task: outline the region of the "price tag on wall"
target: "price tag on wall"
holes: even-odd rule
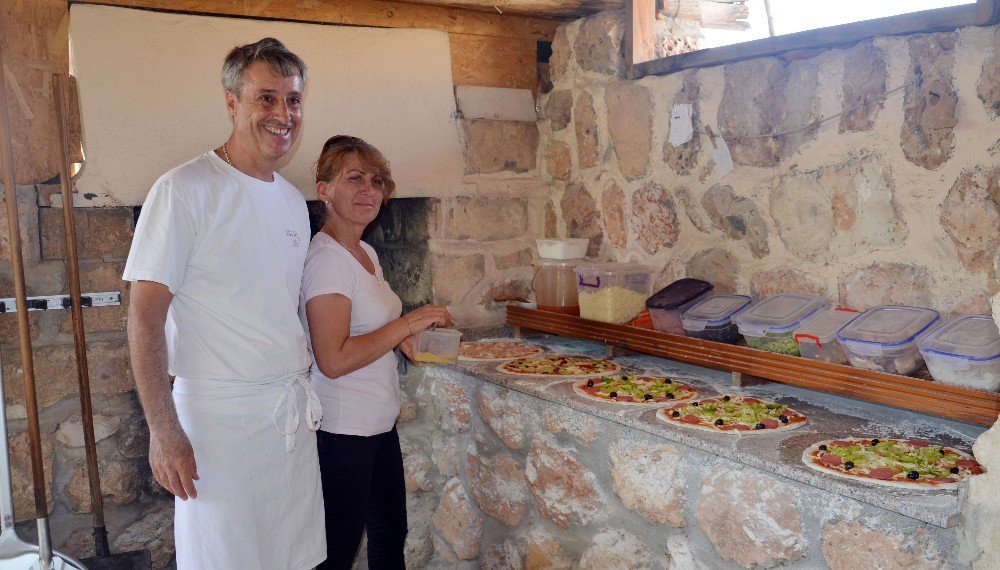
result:
[[[693,118],[693,106],[690,104],[675,104],[672,109],[671,114],[670,129],[668,141],[672,146],[679,146],[688,142],[692,139],[693,131],[692,116]]]
[[[716,172],[720,179],[729,174],[734,168],[730,151],[726,142],[723,137],[719,136],[714,138],[713,156],[716,168]]]

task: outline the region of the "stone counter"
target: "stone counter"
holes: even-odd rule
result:
[[[408,566],[439,568],[746,568],[782,565],[798,569],[876,567],[969,568],[960,555],[962,490],[921,492],[875,487],[816,473],[800,463],[801,451],[816,440],[847,436],[916,437],[968,449],[984,428],[778,384],[733,389],[730,374],[647,356],[616,358],[630,370],[666,375],[694,385],[703,396],[740,393],[780,401],[810,416],[808,425],[788,432],[735,436],[675,428],[656,419],[654,407],[634,409],[575,398],[569,381],[520,378],[501,375],[489,363],[412,367],[403,378],[405,401],[401,421],[411,532],[407,542]],[[604,346],[551,336],[531,340],[560,352],[604,355]]]

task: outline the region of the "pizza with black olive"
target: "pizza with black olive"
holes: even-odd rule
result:
[[[697,395],[697,391],[694,387],[663,377],[630,374],[614,375],[605,375],[595,378],[574,382],[574,392],[585,399],[626,404],[660,404],[668,402],[689,400]]]
[[[845,438],[818,442],[806,449],[802,456],[803,462],[812,469],[837,476],[855,479],[878,485],[912,489],[956,489],[960,480],[985,472],[979,463],[970,455],[959,450],[918,440],[866,438]]]
[[[680,403],[657,411],[657,417],[665,422],[683,427],[708,431],[744,434],[755,434],[794,429],[806,424],[806,416],[780,403],[749,397],[727,395],[713,398],[707,398],[685,403]]]

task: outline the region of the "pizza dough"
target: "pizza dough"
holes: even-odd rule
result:
[[[508,361],[498,365],[497,370],[506,374],[524,376],[543,376],[567,378],[574,378],[612,374],[620,370],[619,365],[609,360],[597,359],[583,356],[550,354],[546,356],[522,358]]]
[[[972,456],[956,449],[931,444],[918,440],[863,438],[846,438],[838,440],[828,440],[815,443],[803,452],[802,461],[809,467],[823,473],[878,485],[915,490],[942,489],[955,489],[960,481],[985,471]]]
[[[662,377],[631,374],[604,376],[574,382],[574,393],[585,399],[632,405],[654,404],[659,405],[668,402],[689,400],[697,395],[697,391],[694,387]]]
[[[474,342],[464,342],[460,344],[459,361],[484,361],[507,360],[517,358],[537,356],[545,352],[542,347],[512,340],[483,340]]]
[[[659,410],[656,415],[661,421],[687,428],[707,431],[742,434],[757,434],[770,433],[798,428],[805,424],[807,420],[806,416],[779,403],[749,397],[735,396],[722,396],[678,404]]]

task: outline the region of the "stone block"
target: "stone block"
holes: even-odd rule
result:
[[[618,161],[618,169],[627,180],[635,180],[643,177],[649,172],[650,156],[652,144],[653,104],[648,90],[640,84],[628,80],[611,84],[606,90],[606,97],[608,112],[608,130]]]
[[[578,167],[584,169],[597,166],[599,159],[599,128],[592,95],[586,91],[581,91],[577,94],[574,106],[574,126],[577,145]]]
[[[954,147],[954,129],[958,122],[957,115],[958,95],[953,83],[952,69],[955,62],[955,36],[951,32],[911,36],[908,40],[911,62],[911,67],[907,74],[904,101],[904,120],[901,130],[901,141],[904,154],[909,161],[930,170],[934,170],[943,164],[951,157]]]
[[[776,58],[760,58],[727,65],[724,69],[725,86],[718,114],[720,130],[728,145],[735,163],[752,166],[773,167],[796,151],[806,136],[814,136],[815,129],[795,133],[777,134],[809,124],[816,119],[813,108],[818,84],[815,66],[787,64]],[[812,77],[801,77],[810,73]],[[751,114],[746,109],[754,109]]]
[[[134,230],[134,214],[132,208],[118,207],[114,208],[77,208],[75,212],[75,227],[77,238],[77,252],[80,259],[101,259],[105,261],[124,261],[128,255]],[[62,208],[39,208],[39,223],[42,259],[51,260],[59,260],[66,258],[63,216]]]
[[[141,413],[122,422],[117,431],[117,436],[118,452],[125,458],[131,459],[148,456],[149,441],[150,437],[147,425]]]
[[[497,313],[502,322],[505,308],[508,301],[515,300],[528,300],[533,292],[530,279],[513,279],[503,280],[492,285],[484,292],[479,304],[488,310]],[[533,275],[533,269],[528,266],[522,266],[518,271],[525,272],[529,275]]]
[[[546,149],[545,154],[546,165],[549,175],[557,180],[566,181],[570,180],[571,168],[571,158],[569,146],[564,143],[557,141],[552,141]]]
[[[786,293],[797,293],[815,295],[823,297],[830,297],[830,293],[826,288],[815,281],[805,273],[792,269],[783,268],[759,272],[750,277],[750,296],[756,300],[762,300],[775,295]]]
[[[692,123],[694,134],[691,140],[676,147],[666,140],[663,147],[663,160],[674,173],[680,175],[692,175],[701,159],[702,147],[702,134],[703,128],[700,117],[700,84],[695,70],[685,72],[682,87],[673,100],[673,105],[684,104],[692,104]]]
[[[507,254],[498,254],[494,253],[494,263],[497,270],[502,271],[513,268],[520,267],[528,267],[532,266],[534,248],[526,247]]]
[[[584,525],[593,520],[600,510],[601,502],[596,487],[596,478],[592,473],[588,472],[571,451],[558,448],[542,440],[534,440],[525,470],[528,487],[535,501],[536,507],[542,516],[563,530],[571,525]]]
[[[573,95],[572,91],[567,89],[559,89],[551,92],[547,95],[547,100],[545,104],[545,115],[549,122],[552,131],[559,131],[567,127],[572,120]]]
[[[9,436],[10,482],[13,498],[15,521],[31,520],[36,518],[36,511],[29,434],[25,433]],[[51,513],[54,507],[55,498],[53,492],[53,447],[50,436],[42,433],[42,464],[44,471],[44,478],[47,513]]]
[[[574,52],[578,66],[584,71],[614,76],[619,76],[624,68],[624,59],[621,47],[624,30],[624,24],[621,11],[611,11],[600,13],[582,20],[574,45]]]
[[[631,533],[622,529],[604,530],[596,535],[582,555],[578,566],[579,570],[649,570],[653,567],[650,552],[646,545]]]
[[[453,436],[435,432],[432,437],[432,460],[439,473],[445,476],[450,477],[458,475],[461,470],[461,457],[457,439]]]
[[[604,232],[612,246],[620,248],[626,248],[628,239],[628,228],[626,220],[624,190],[613,182],[610,187],[605,190],[601,198],[601,204],[604,222]]]
[[[462,240],[491,241],[509,239],[524,236],[528,228],[529,212],[526,198],[513,198],[509,196],[456,197],[448,214],[445,234],[446,238]]]
[[[152,566],[154,570],[166,569],[170,566],[175,552],[173,522],[174,503],[173,499],[166,499],[149,506],[142,510],[145,514],[139,519],[124,527],[125,531],[112,541],[111,552],[125,552],[141,550],[149,550],[151,554]]]
[[[441,398],[438,404],[441,418],[441,424],[444,429],[453,433],[464,433],[469,431],[472,414],[471,404],[468,392],[463,385],[446,381],[439,384]]]
[[[860,568],[878,568],[882,570],[939,570],[948,566],[934,546],[930,535],[924,528],[905,535],[881,529],[870,529],[858,523],[842,521],[824,526],[822,536],[822,549],[824,557],[831,570],[850,570]]]
[[[691,257],[685,265],[685,276],[706,280],[714,285],[713,291],[718,294],[725,293],[734,293],[738,292],[737,281],[737,276],[740,272],[740,264],[734,255],[722,248],[711,248],[700,252]]]
[[[549,238],[558,237],[558,215],[551,199],[545,202],[544,213],[544,237]]]
[[[541,529],[532,529],[527,538],[525,561],[525,570],[570,570],[573,564],[557,539]]]
[[[592,441],[600,435],[600,430],[595,422],[584,419],[578,414],[569,413],[561,408],[556,409],[543,409],[542,424],[545,429],[554,434],[566,433],[580,440],[583,445],[589,449]]]
[[[588,251],[588,256],[594,257],[600,249],[603,238],[600,220],[600,216],[595,199],[587,189],[581,183],[569,187],[565,190],[560,202],[560,206],[568,237],[585,238],[590,240]]]
[[[525,505],[529,498],[523,469],[512,456],[506,453],[501,453],[490,459],[483,459],[476,455],[469,453],[466,459],[466,477],[472,497],[483,512],[511,527],[517,526],[522,519],[526,509]]]
[[[614,490],[626,508],[638,514],[650,523],[679,528],[685,525],[684,482],[678,468],[683,455],[675,446],[666,444],[654,445],[642,445],[619,440],[609,451],[611,473]]]
[[[1000,226],[1000,168],[990,168],[964,172],[953,184],[943,203],[940,216],[941,225],[956,247],[962,265],[971,272],[993,274],[993,259],[1000,245],[1000,235],[995,229]]]
[[[118,291],[122,293],[122,299],[121,304],[117,306],[83,308],[85,330],[89,333],[121,331],[125,330],[128,305],[128,283],[120,280],[124,269],[124,262],[105,262],[98,260],[85,260],[80,262],[80,285],[82,293],[113,291]],[[63,311],[60,332],[67,334],[72,334],[72,321],[70,311]],[[63,291],[68,293],[69,287],[67,278]]]
[[[552,53],[549,59],[549,75],[551,80],[554,84],[558,84],[564,77],[568,70],[568,64],[572,57],[572,49],[568,37],[567,28],[568,24],[564,23],[557,30],[551,44]]]
[[[839,132],[868,131],[872,129],[879,113],[884,107],[887,88],[887,66],[884,52],[869,40],[856,45],[846,53],[844,68],[842,110],[839,126]]]
[[[450,547],[458,558],[462,560],[473,560],[479,555],[479,542],[482,535],[482,518],[478,516],[460,480],[452,477],[446,484],[442,492],[441,501],[432,518],[433,526]]]
[[[407,491],[412,493],[415,492],[430,491],[432,488],[432,482],[430,477],[431,461],[420,446],[408,443],[404,443],[401,447],[403,458],[404,484]]]
[[[85,444],[82,426],[82,420],[77,418],[71,418],[59,424],[56,434],[57,440],[64,445],[71,448],[81,448]],[[94,436],[96,442],[100,442],[114,434],[121,424],[121,418],[95,414],[93,418]]]
[[[430,494],[419,495],[407,494],[407,512],[408,532],[404,544],[404,556],[405,566],[408,570],[426,568],[434,552],[433,528],[431,521],[435,508],[436,499]]]
[[[109,459],[99,460],[98,467],[101,485],[101,496],[106,507],[118,507],[133,504],[138,498],[143,482],[139,469],[134,462]],[[91,513],[91,498],[86,463],[81,461],[74,470],[66,486],[65,493],[75,504],[71,503],[71,509],[78,513]]]
[[[66,397],[79,397],[74,345],[68,344],[36,347],[33,357],[36,385],[36,397],[40,408],[45,408]],[[89,341],[87,348],[91,392],[95,395],[117,395],[133,389],[134,385],[128,366],[128,356],[125,341],[121,340]],[[3,367],[5,398],[8,403],[24,402],[23,377],[24,370],[21,363],[19,350],[3,349]]]
[[[662,249],[672,247],[677,243],[681,228],[677,216],[675,202],[666,188],[655,183],[648,183],[632,195],[632,231],[636,241],[646,253],[654,255]]]
[[[539,138],[537,123],[480,119],[478,120],[464,121],[467,144],[466,167],[466,174],[491,174],[501,172],[524,173],[535,169]]]
[[[513,401],[506,391],[488,391],[482,388],[477,395],[477,409],[482,420],[500,439],[509,449],[522,449],[524,441],[524,422],[520,405]]]
[[[800,514],[796,506],[797,496],[793,488],[770,476],[756,474],[747,469],[735,470],[714,466],[702,472],[702,488],[695,510],[695,515],[702,530],[724,559],[734,561],[743,568],[770,567],[800,559],[807,554],[807,540],[803,530]]]
[[[419,408],[417,403],[414,398],[404,391],[401,391],[401,407],[399,415],[397,418],[397,423],[405,423],[413,421],[417,418]]]
[[[920,307],[932,306],[935,287],[933,278],[927,268],[910,264],[887,262],[876,262],[870,266],[850,272],[839,279],[839,295],[841,305],[862,310],[881,305],[906,305]]]
[[[506,540],[502,542],[493,544],[487,548],[482,554],[480,558],[480,566],[481,570],[524,570],[524,556],[517,544],[510,540]]]
[[[444,305],[458,305],[469,291],[473,289],[485,276],[485,257],[481,254],[462,255],[448,254],[435,254],[432,263],[432,269],[434,277],[434,299],[436,303]]]
[[[792,174],[780,178],[770,193],[769,208],[781,239],[790,253],[806,260],[833,261],[858,252],[897,247],[905,241],[909,231],[899,214],[894,197],[895,187],[888,167],[872,155],[812,171]]]
[[[984,105],[990,117],[994,119],[1000,118],[1000,32],[994,30],[993,52],[984,65],[977,86],[977,95]]]
[[[766,223],[752,200],[736,195],[731,186],[725,185],[715,185],[708,190],[702,199],[702,205],[712,221],[713,225],[724,232],[730,239],[746,243],[754,257],[759,259],[767,256],[770,252],[767,239],[768,235]]]
[[[701,205],[697,202],[689,189],[684,186],[679,186],[674,188],[673,192],[682,206],[688,218],[698,231],[707,233],[711,231],[711,223]]]

